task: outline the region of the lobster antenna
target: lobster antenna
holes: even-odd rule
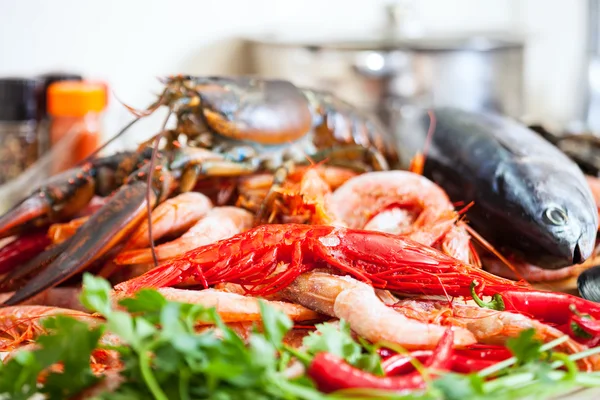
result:
[[[91,154],[83,160],[76,164],[76,166],[80,166],[92,160],[98,153],[104,149],[110,144],[123,135],[133,125],[144,117],[149,115],[153,113],[159,107],[164,104],[164,100],[166,96],[166,89],[154,104],[150,105],[147,110],[139,111],[121,101],[113,91],[113,94],[119,103],[120,103],[128,110],[134,114],[137,117],[129,123],[116,134],[112,137],[105,143],[97,149]]]
[[[119,103],[135,116],[135,119],[129,123],[115,135],[91,154],[77,164],[79,166],[88,162],[100,152],[122,135],[137,122],[141,119],[150,115],[155,111],[162,105],[164,104],[164,101],[167,94],[166,88],[161,94],[159,98],[145,110],[137,110],[121,101],[114,91],[113,94]]]
[[[150,161],[149,172],[147,180],[146,205],[147,211],[148,227],[149,241],[155,267],[159,266],[158,265],[158,259],[156,254],[152,231],[151,211],[150,199],[151,187],[151,183],[153,176],[153,172],[155,162],[157,155],[158,149],[160,142],[166,131],[166,126],[168,121],[172,114],[172,109],[169,110],[162,126],[160,133],[156,136]]]

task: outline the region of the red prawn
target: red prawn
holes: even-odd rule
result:
[[[446,255],[433,248],[399,236],[380,232],[329,226],[292,224],[279,225],[262,225],[227,239],[192,250],[149,271],[144,274],[115,286],[116,291],[133,292],[146,287],[160,288],[183,284],[208,286],[223,282],[235,283],[246,286],[248,293],[265,295],[274,293],[286,287],[302,273],[318,268],[331,268],[337,272],[350,275],[377,288],[400,291],[404,293],[470,296],[469,285],[474,278],[485,284],[478,287],[480,294],[487,295],[508,289],[527,290],[528,286],[498,277]]]

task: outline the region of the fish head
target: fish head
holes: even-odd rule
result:
[[[581,263],[590,258],[594,250],[598,225],[598,210],[589,187],[583,174],[574,164],[560,160],[532,159],[524,158],[511,164],[498,175],[498,188],[506,203],[509,216],[507,222],[514,224],[519,233],[515,237],[513,242],[527,261],[544,269],[557,269]]]

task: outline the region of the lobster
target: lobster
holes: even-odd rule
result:
[[[42,270],[16,291],[3,305],[18,304],[45,290],[58,285],[87,268],[117,245],[150,214],[151,209],[174,194],[193,190],[198,181],[207,177],[234,177],[265,171],[274,172],[273,184],[256,215],[256,223],[260,224],[277,196],[277,190],[295,165],[323,162],[360,171],[385,170],[399,166],[399,159],[391,137],[377,122],[329,93],[298,87],[287,81],[240,77],[208,77],[174,76],[164,80],[165,88],[158,100],[144,111],[135,111],[137,118],[109,141],[124,133],[134,123],[162,106],[169,107],[168,116],[160,132],[139,147],[138,151],[100,158],[94,155],[82,165],[51,179],[0,218],[0,238],[14,235],[33,227],[45,227],[54,222],[66,221],[84,207],[94,195],[111,196],[108,202],[79,228],[75,236],[43,252],[5,277],[2,282],[20,280],[36,271]],[[176,118],[175,128],[166,130],[166,123],[173,114]],[[163,137],[167,139],[163,147],[158,149]],[[152,232],[150,225],[149,235],[153,247]]]

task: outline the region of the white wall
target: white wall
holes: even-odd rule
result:
[[[284,32],[290,35],[343,35],[378,30],[385,24],[384,0],[313,0],[295,1],[273,0],[46,0],[0,0],[0,74],[34,74],[62,68],[79,71],[85,75],[107,80],[118,98],[140,109],[149,104],[160,87],[154,78],[160,75],[176,73],[207,74],[232,74],[244,72],[244,67],[236,57],[240,45],[236,38],[273,32]],[[473,30],[482,29],[523,31],[529,35],[530,43],[526,56],[526,73],[527,111],[533,118],[562,123],[574,117],[577,110],[577,82],[581,69],[585,30],[585,0],[420,0],[418,6],[426,30]],[[132,117],[114,100],[107,123],[108,132],[113,132]],[[140,126],[131,138],[136,141],[157,131],[159,114]]]

